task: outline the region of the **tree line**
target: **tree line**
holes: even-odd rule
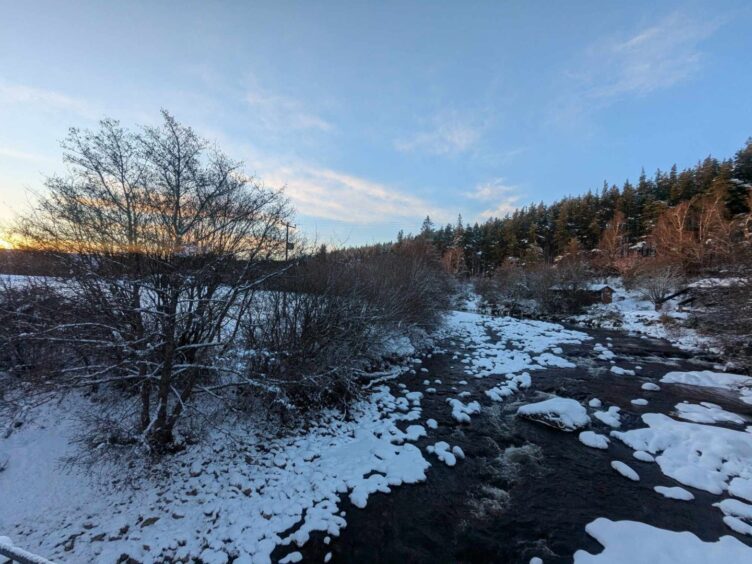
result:
[[[605,182],[600,191],[589,191],[583,195],[563,198],[551,204],[539,203],[520,208],[503,218],[492,218],[482,223],[464,224],[461,215],[455,224],[437,226],[426,216],[418,236],[433,242],[450,270],[469,274],[479,274],[491,271],[510,258],[515,260],[552,262],[574,246],[587,251],[598,249],[606,232],[617,224],[621,254],[636,252],[647,254],[655,251],[655,228],[662,229],[665,243],[666,225],[676,221],[676,209],[684,215],[686,230],[693,230],[703,221],[694,216],[698,207],[713,207],[713,213],[726,222],[741,218],[750,213],[750,193],[752,189],[752,137],[731,159],[720,160],[709,156],[695,166],[679,171],[675,165],[667,172],[659,170],[650,178],[642,171],[636,184],[627,180],[621,187]],[[401,232],[397,241],[406,238]]]

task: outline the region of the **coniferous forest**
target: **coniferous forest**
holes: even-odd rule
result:
[[[752,138],[731,158],[722,160],[709,156],[693,167],[679,171],[675,165],[667,172],[658,169],[651,178],[642,170],[636,183],[627,180],[621,187],[605,182],[600,190],[565,198],[549,204],[540,203],[524,207],[503,218],[493,218],[483,223],[465,224],[460,216],[454,225],[436,226],[428,216],[421,227],[420,236],[431,239],[443,257],[454,254],[455,270],[478,275],[494,269],[510,257],[519,260],[552,262],[573,247],[583,250],[597,249],[614,218],[619,218],[621,241],[625,248],[648,254],[653,252],[656,242],[650,240],[660,219],[683,204],[694,210],[713,204],[724,220],[730,221],[750,212],[749,197],[752,186]],[[698,221],[690,221],[686,228],[691,230]]]

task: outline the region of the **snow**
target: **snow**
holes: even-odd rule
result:
[[[537,363],[542,366],[550,367],[569,368],[573,368],[577,366],[575,364],[567,360],[549,352],[547,352],[532,358]]]
[[[752,479],[752,435],[743,431],[679,421],[662,414],[649,413],[642,415],[642,420],[648,427],[623,432],[613,431],[612,436],[616,437],[635,450],[643,450],[652,454],[664,474],[685,485],[704,490],[714,494],[720,494],[729,487],[727,482],[736,476],[747,480]]]
[[[752,479],[747,479],[739,477],[735,477],[729,482],[728,491],[731,495],[742,498],[749,501],[752,501]]]
[[[734,531],[738,533],[752,536],[752,526],[746,522],[739,518],[731,515],[727,515],[723,517],[724,523],[730,528]]]
[[[467,374],[477,378],[519,373],[525,371],[545,369],[550,366],[565,366],[569,367],[571,363],[551,352],[562,344],[578,344],[591,338],[585,333],[566,329],[558,324],[533,320],[521,320],[508,317],[492,317],[470,312],[456,312],[449,315],[448,326],[453,335],[474,348],[474,355],[463,360]],[[494,343],[491,333],[501,336],[503,341]]]
[[[603,423],[611,427],[616,428],[620,427],[621,423],[620,418],[620,408],[617,406],[611,406],[605,411],[598,411],[593,413],[594,417]]]
[[[516,393],[521,389],[530,387],[531,383],[531,376],[526,372],[519,375],[514,375],[508,374],[506,377],[507,379],[505,383],[496,386],[484,392],[487,397],[493,401],[502,401],[506,398]]]
[[[600,343],[595,343],[593,351],[599,353],[598,356],[599,359],[608,361],[613,359],[616,355],[609,348],[605,346]]]
[[[679,564],[740,563],[752,561],[752,548],[731,536],[724,536],[714,542],[704,542],[690,532],[678,532],[661,529],[647,524],[634,521],[614,521],[604,518],[598,518],[586,526],[586,532],[605,547],[603,551],[595,555],[582,550],[577,551],[574,555],[574,564],[631,564],[640,563],[661,564]]]
[[[517,411],[517,415],[531,419],[565,431],[572,431],[586,426],[590,423],[590,419],[585,408],[580,403],[573,399],[557,397],[554,397],[547,400],[522,406]]]
[[[589,407],[594,408],[598,408],[602,407],[602,403],[600,399],[596,398],[592,398],[588,403]]]
[[[752,404],[752,377],[738,374],[708,371],[671,372],[667,373],[661,380],[662,383],[667,383],[716,388],[738,391],[742,400],[746,403]]]
[[[458,447],[454,447],[450,449],[450,445],[444,441],[439,441],[433,445],[429,445],[426,450],[430,453],[436,455],[440,461],[445,463],[448,466],[455,466],[458,458],[457,453],[458,451],[462,455],[458,457],[464,459],[464,452]]]
[[[685,402],[676,405],[675,409],[679,418],[698,423],[702,423],[711,424],[721,422],[741,424],[745,424],[745,418],[737,414],[728,411],[713,403],[707,402],[703,402],[696,404]]]
[[[683,325],[688,316],[686,312],[677,310],[680,299],[670,300],[664,304],[661,311],[655,311],[654,305],[643,297],[639,290],[626,290],[621,279],[615,278],[607,281],[614,291],[611,304],[596,304],[590,307],[586,313],[572,318],[573,322],[611,329],[620,329],[633,334],[668,340],[680,348],[687,350],[718,350],[712,340]],[[671,323],[665,324],[666,317]]]
[[[677,486],[673,487],[659,486],[655,486],[654,490],[665,497],[670,499],[686,501],[690,501],[694,499],[694,495],[686,489]]]
[[[713,505],[718,507],[727,515],[732,515],[743,519],[752,520],[752,505],[748,504],[736,499],[732,499],[728,498]]]
[[[70,472],[59,468],[58,459],[74,454],[72,414],[87,402],[78,396],[60,405],[46,405],[31,421],[0,442],[0,446],[11,458],[7,469],[0,473],[0,531],[23,536],[24,548],[57,561],[114,562],[124,553],[139,561],[199,560],[210,562],[246,561],[267,562],[276,546],[304,545],[315,530],[336,537],[347,523],[339,508],[344,493],[356,507],[365,507],[372,493],[390,491],[396,486],[424,481],[429,464],[416,446],[408,442],[426,433],[422,426],[412,425],[403,433],[396,423],[420,417],[419,396],[395,398],[384,385],[372,389],[368,398],[354,406],[350,421],[331,414],[306,431],[278,438],[261,430],[254,431],[246,425],[219,431],[202,443],[166,459],[155,471],[152,479],[139,482],[138,488],[104,485],[75,467]],[[77,535],[75,544],[65,551],[66,540]],[[107,542],[90,542],[103,534]]]
[[[430,428],[431,429],[436,429],[438,428],[438,424],[436,420],[432,418],[426,420],[426,426]]]
[[[585,445],[592,448],[607,449],[609,444],[609,439],[604,435],[599,434],[592,431],[583,431],[578,435],[579,440]]]
[[[638,460],[645,462],[654,462],[655,460],[654,456],[644,451],[640,450],[633,451],[633,457]]]
[[[645,382],[647,383],[642,384],[641,389],[645,391],[660,391],[660,386],[654,383],[650,382]]]
[[[635,374],[636,373],[632,370],[626,369],[616,366],[612,366],[610,369],[611,372],[616,375],[627,375],[634,376]]]
[[[731,287],[747,283],[749,279],[738,277],[730,277],[726,278],[706,278],[695,281],[688,285],[689,288],[708,288]]]
[[[639,475],[630,467],[626,464],[620,461],[611,461],[611,467],[624,477],[629,479],[633,481],[639,481]]]
[[[450,404],[452,417],[459,423],[470,423],[470,416],[480,413],[481,407],[477,401],[473,401],[466,404],[459,400],[452,398],[448,398],[446,402]]]
[[[643,398],[637,398],[631,400],[630,403],[637,406],[644,406],[648,404],[647,400]]]
[[[749,524],[752,522],[752,505],[750,505],[735,499],[725,499],[720,502],[713,505],[719,507],[724,514],[723,520],[726,525],[736,532],[741,534],[752,535],[752,525]]]
[[[5,536],[0,536],[0,549],[3,549],[3,552],[7,554],[13,554],[17,561],[21,562],[22,560],[31,564],[52,564],[52,562],[42,557],[15,546],[9,537]],[[4,557],[0,552],[0,558],[6,559]],[[7,562],[12,562],[15,560],[10,560]]]

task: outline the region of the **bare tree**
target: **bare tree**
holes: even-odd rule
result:
[[[676,291],[681,278],[680,273],[680,269],[674,265],[654,263],[652,261],[642,265],[635,284],[639,288],[641,296],[653,303],[657,312],[661,309],[667,297]]]
[[[63,145],[68,174],[47,179],[47,191],[33,213],[19,222],[19,237],[32,247],[54,253],[70,275],[60,280],[70,307],[77,312],[77,322],[43,327],[33,338],[89,345],[78,363],[63,368],[58,375],[60,385],[73,386],[112,383],[120,389],[123,421],[133,421],[137,440],[151,447],[165,448],[172,442],[174,426],[195,393],[212,392],[212,383],[234,372],[221,360],[237,332],[237,320],[247,311],[258,282],[276,271],[269,261],[284,251],[283,223],[291,213],[287,202],[280,192],[268,189],[242,174],[240,163],[234,162],[163,110],[163,124],[131,133],[112,120],[102,120],[98,132],[71,130]]]

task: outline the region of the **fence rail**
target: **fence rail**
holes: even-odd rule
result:
[[[10,562],[22,564],[54,564],[49,560],[24,550],[20,548],[3,543],[0,543],[0,561],[4,564],[6,562]]]

